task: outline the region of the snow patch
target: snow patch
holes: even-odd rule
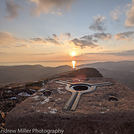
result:
[[[37,91],[39,91],[40,92],[46,90],[44,88]]]
[[[48,107],[48,109],[51,109],[51,107]]]
[[[56,102],[62,99],[60,98],[54,100],[56,101]]]
[[[8,99],[14,100],[18,99],[16,98],[18,97],[12,97]]]
[[[62,91],[58,90],[58,93],[61,94],[66,94],[66,91]]]
[[[13,91],[9,90],[8,89],[7,93],[11,93]]]
[[[22,92],[17,95],[22,96],[31,96],[31,94],[29,94],[26,92]]]
[[[42,86],[46,85],[45,84],[44,80],[43,82],[42,80]]]
[[[66,94],[66,91],[60,91],[64,88],[58,87],[57,91],[58,91],[59,94]]]
[[[101,114],[105,114],[105,112],[101,112]]]
[[[31,91],[36,92],[36,90],[34,89],[28,89]]]
[[[49,102],[49,98],[47,98],[43,101]]]
[[[39,96],[34,96],[31,98],[33,98],[37,100],[39,99]]]
[[[49,97],[47,98],[52,99],[54,97]]]
[[[45,104],[45,103],[49,102],[49,100],[51,99],[47,98],[45,100],[41,102],[41,104]]]
[[[58,87],[59,90],[64,88],[62,87]]]
[[[52,114],[56,114],[57,110],[58,109],[51,109],[51,111],[48,111]]]
[[[8,89],[12,89],[12,87],[8,87]]]

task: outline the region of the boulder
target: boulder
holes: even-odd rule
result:
[[[96,77],[81,79],[77,77],[70,78],[69,76],[64,78],[60,78],[54,79],[50,81],[44,86],[30,97],[14,108],[10,111],[6,117],[5,127],[8,129],[16,130],[24,128],[23,133],[28,133],[25,131],[29,130],[29,132],[34,133],[34,132],[39,133],[51,130],[59,132],[59,133],[64,131],[64,134],[130,134],[134,133],[134,128],[133,130],[134,122],[134,91],[119,83],[112,79],[105,78],[101,77]],[[66,90],[66,83],[74,84],[74,80],[77,84],[84,83],[91,85],[91,84],[109,82],[113,83],[115,85],[107,86],[102,86],[98,87],[92,92],[83,94],[81,97],[77,107],[75,111],[63,110],[65,104],[71,96],[71,92]],[[56,81],[64,81],[64,83],[59,83]]]
[[[5,113],[0,111],[0,123],[4,123],[5,121]]]
[[[61,77],[76,77],[83,76],[84,78],[91,77],[104,77],[102,75],[97,69],[93,68],[84,68],[76,70],[75,70],[68,72],[65,73],[60,76]]]

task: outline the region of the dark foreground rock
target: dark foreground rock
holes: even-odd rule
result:
[[[26,130],[29,130],[29,133],[34,133],[36,132],[32,129],[37,129],[36,133],[41,133],[45,133],[45,130],[64,130],[64,134],[134,134],[134,127],[133,129],[134,123],[134,91],[113,80],[114,79],[108,79],[100,77],[95,78],[83,79],[83,77],[74,78],[61,78],[50,81],[43,87],[30,97],[14,108],[9,112],[6,118],[6,124],[5,122],[6,129],[15,130],[22,129],[22,133],[28,133]],[[91,93],[83,94],[78,105],[77,109],[74,111],[68,111],[62,110],[65,104],[71,95],[71,93],[65,89],[66,85],[62,84],[56,83],[56,80],[63,80],[67,82],[84,83],[94,83],[111,82],[115,84],[112,86],[107,86],[97,87],[95,91]],[[57,131],[60,133],[62,131]]]
[[[61,75],[59,76],[62,77],[67,77],[65,78],[70,77],[75,77],[82,76],[86,78],[89,77],[104,77],[102,75],[97,69],[93,68],[80,68],[82,69],[75,70],[68,72],[64,73]]]
[[[0,130],[3,130],[5,126],[4,124],[5,122],[5,113],[0,111]]]

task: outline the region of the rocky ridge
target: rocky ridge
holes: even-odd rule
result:
[[[9,85],[5,87],[0,89],[1,93],[1,95],[0,99],[1,99],[0,103],[2,104],[0,108],[1,113],[0,114],[1,116],[0,121],[1,125],[1,129],[3,129],[5,128],[4,124],[5,120],[5,115],[7,115],[9,111],[11,111],[15,106],[19,106],[18,104],[23,101],[30,96],[32,96],[37,90],[37,94],[38,93],[38,89],[45,85],[50,89],[50,82],[54,87],[54,84],[52,84],[53,79],[63,79],[71,77],[73,82],[80,82],[77,80],[81,80],[81,82],[84,80],[92,82],[96,81],[96,82],[104,81],[111,81],[115,83],[116,83],[116,87],[112,88],[111,86],[109,90],[112,92],[104,91],[108,88],[103,87],[105,88],[100,89],[103,93],[107,92],[107,94],[105,94],[98,99],[96,100],[96,97],[99,96],[99,93],[95,93],[94,95],[96,95],[94,97],[92,96],[90,100],[87,102],[92,102],[92,105],[91,104],[90,108],[92,107],[94,112],[92,114],[97,110],[95,107],[97,105],[103,105],[103,103],[97,103],[93,102],[93,99],[95,100],[94,101],[98,101],[102,99],[104,99],[110,102],[115,102],[111,105],[110,103],[110,106],[113,106],[117,105],[117,109],[118,109],[121,97],[124,102],[125,100],[123,107],[127,105],[127,107],[124,112],[129,114],[128,115],[130,117],[132,111],[133,114],[133,107],[126,112],[126,109],[131,107],[130,106],[126,104],[129,102],[127,101],[124,96],[126,92],[127,96],[131,95],[130,96],[134,95],[133,94],[133,93],[130,89],[111,79],[108,79],[102,78],[102,76],[97,70],[89,68],[84,68],[86,69],[76,70],[69,72],[63,73],[40,81],[36,81],[32,83],[26,83],[22,85]],[[100,110],[100,114],[102,115],[106,114],[106,115],[110,113],[112,117],[111,110],[113,109],[108,108],[109,106],[104,106],[106,107],[102,110]],[[54,113],[56,113],[57,112],[55,108],[51,109],[50,107],[50,110],[48,108],[46,109]],[[60,97],[55,100],[57,100],[56,102],[63,105],[63,103],[61,103],[61,97]],[[123,91],[115,90],[120,87],[121,88],[125,91]],[[37,114],[39,112],[40,114],[41,110],[38,109],[36,110]],[[134,102],[131,97],[130,98],[131,104]],[[53,102],[55,101],[53,100],[51,100],[51,96],[49,99],[50,100]],[[99,115],[98,119],[101,120],[100,116]],[[61,91],[61,93],[65,92],[66,91]],[[32,109],[30,110],[34,111],[34,109]],[[95,72],[95,76],[94,74],[93,72]],[[57,90],[60,91],[60,90],[61,89]],[[32,97],[28,98],[30,99]],[[87,110],[88,112],[90,111],[88,110]]]
[[[21,84],[9,84],[3,87],[0,87],[0,128],[1,130],[5,128],[4,122],[5,124],[5,118],[9,111],[13,109],[16,106],[26,99],[31,96],[39,89],[43,86],[47,84],[46,83],[52,80],[53,79],[61,77],[66,77],[64,76],[71,77],[76,77],[76,75],[78,75],[85,78],[92,77],[95,75],[99,77],[103,77],[102,76],[97,70],[97,75],[92,72],[96,72],[96,70],[92,68],[87,68],[83,69],[79,69],[78,71],[76,70],[70,71],[49,77],[48,77],[45,79],[39,81],[29,82]],[[81,75],[84,74],[86,75]]]

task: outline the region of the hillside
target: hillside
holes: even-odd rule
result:
[[[134,71],[134,61],[120,61],[116,62],[100,62],[89,64],[83,64],[78,66],[78,68],[92,67],[97,68],[103,68],[111,70],[117,70],[130,71]]]
[[[97,70],[94,68],[80,68],[82,69],[68,71],[60,74],[57,76],[62,77],[75,77],[73,78],[78,77],[82,77],[82,76],[86,78],[89,77],[103,77],[101,73]]]
[[[60,75],[66,76],[66,77],[70,75],[69,73],[72,69],[73,70],[70,66],[64,65],[66,66],[52,67],[46,67],[39,65],[24,65],[22,66],[0,66],[0,85],[3,85],[13,83],[22,83],[36,81],[50,77],[55,75],[59,76]],[[96,68],[104,77],[109,78],[113,78],[119,82],[120,82],[129,87],[130,88],[134,89],[134,61],[122,61],[118,62],[101,62],[90,64],[85,64],[78,66],[77,65],[77,69],[84,68]],[[93,72],[87,72],[91,74]],[[87,73],[86,71],[85,74]],[[75,74],[75,71],[74,72]],[[71,73],[72,75],[72,72]]]
[[[50,76],[58,74],[63,72],[72,70],[73,69],[69,66],[65,65],[66,66],[52,67],[46,67],[39,65],[23,65],[21,66],[0,66],[0,86],[1,84],[16,83],[22,83],[26,82],[39,80]]]
[[[85,64],[78,66],[78,68],[91,67],[96,68],[104,77],[109,78],[113,78],[119,82],[120,82],[125,85],[129,87],[130,88],[134,89],[134,61],[122,61],[118,62],[101,62],[90,64]]]
[[[13,85],[11,84],[0,89],[1,94],[0,95],[0,114],[5,116],[2,116],[2,120],[0,121],[0,125],[3,130],[5,127],[4,123],[5,121],[5,117],[8,113],[10,111],[20,103],[26,99],[27,98],[31,96],[39,89],[43,86],[44,86],[48,87],[50,90],[53,89],[55,89],[56,85],[52,83],[50,83],[54,81],[55,78],[56,82],[58,79],[68,80],[67,81],[71,78],[71,81],[74,82],[81,82],[85,81],[87,83],[89,80],[89,83],[95,83],[111,81],[111,82],[115,83],[116,82],[111,79],[109,79],[102,77],[101,73],[97,70],[93,68],[83,68],[81,69],[64,72],[54,76],[50,77],[46,79],[43,79],[39,81],[29,82],[21,85],[19,84],[17,85],[13,84]],[[119,92],[118,89],[119,88],[127,92],[128,88],[123,86],[124,85],[118,85],[118,82],[115,87],[111,88],[108,90],[105,91],[110,93],[110,95],[114,95],[114,97],[120,97],[114,93],[113,92],[114,90],[117,94]],[[99,99],[101,99],[105,97],[107,100],[107,95],[109,94],[104,95],[104,90],[107,88],[102,88],[103,94]],[[61,87],[57,90],[63,97],[62,93],[66,93],[65,92],[61,91]],[[90,95],[88,103],[89,102],[91,102],[92,98]],[[100,94],[96,94],[95,92],[95,96],[94,98],[98,96]],[[64,68],[62,67],[58,67],[58,69],[60,68],[64,70]],[[78,76],[86,76],[84,77],[76,77]],[[108,71],[106,74],[107,74],[110,72]],[[40,67],[42,66],[38,66],[36,67]],[[50,86],[46,86],[47,84]],[[96,91],[100,91],[100,87],[99,90]],[[68,95],[64,96],[67,97]],[[104,70],[105,72],[107,71],[105,70]],[[89,109],[88,111],[90,111]],[[113,75],[114,77],[114,74]],[[91,77],[93,78],[90,78]],[[53,85],[53,88],[52,87]],[[125,95],[126,97],[126,94]]]
[[[40,89],[30,97],[21,103],[17,105],[11,110],[7,114],[5,122],[5,128],[14,130],[20,128],[25,128],[29,130],[33,128],[41,129],[45,130],[51,128],[52,125],[54,130],[55,129],[59,128],[65,131],[65,134],[95,134],[100,134],[100,132],[104,134],[130,134],[134,133],[134,128],[133,130],[134,122],[134,91],[119,83],[113,79],[105,78],[95,69],[91,68],[86,68],[82,69],[76,70],[69,73],[68,77],[58,78],[50,80]],[[79,92],[83,92],[79,101],[77,100],[78,96],[78,91],[75,95],[74,100],[70,102],[68,107],[68,100],[72,97],[70,91],[74,94],[74,90],[77,91],[77,88]],[[93,84],[96,85],[96,83],[103,83],[102,85],[96,86],[93,91],[92,90],[93,87],[87,89],[87,85]],[[83,79],[76,77],[78,75],[87,75],[87,79]],[[108,85],[104,85],[103,86],[104,82],[109,82],[113,84]],[[65,83],[69,83],[69,92]],[[84,93],[87,90],[91,92]],[[75,82],[74,81],[78,84],[71,84]],[[79,104],[75,106],[76,102]],[[85,85],[80,83],[86,83]],[[92,73],[92,77],[91,75],[90,71]]]
[[[98,70],[102,73],[105,78],[112,78],[120,82],[128,87],[132,89],[134,89],[134,72],[122,70],[115,70],[103,69],[105,68],[101,69],[98,68]]]

